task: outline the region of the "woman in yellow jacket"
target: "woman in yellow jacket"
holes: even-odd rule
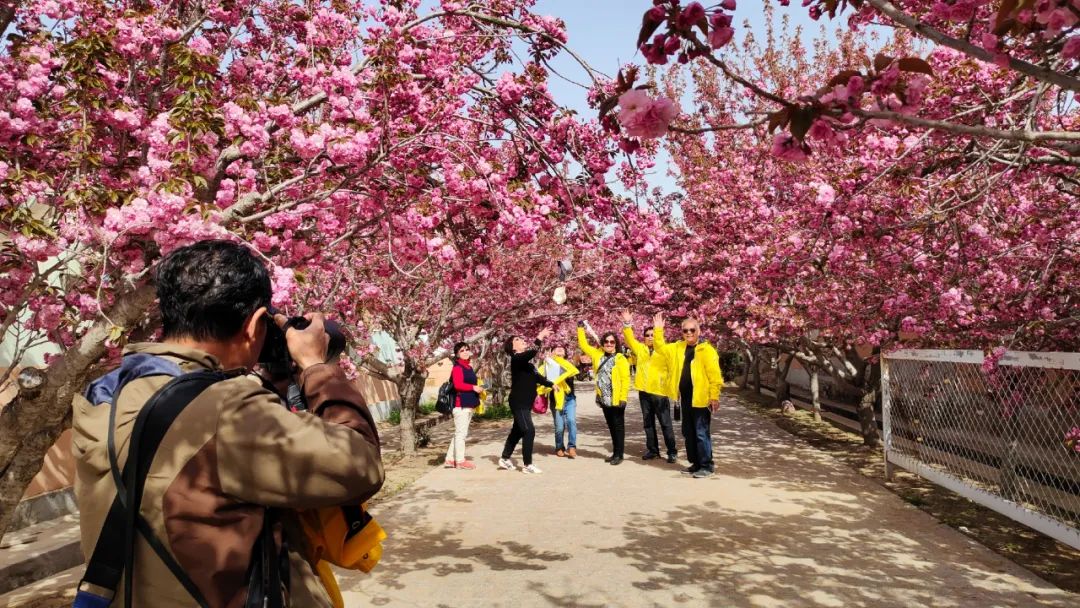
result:
[[[612,455],[604,460],[613,465],[619,465],[624,459],[625,428],[625,413],[630,384],[630,368],[628,360],[619,351],[619,340],[614,332],[605,333],[600,339],[601,348],[597,349],[589,344],[585,332],[583,323],[579,322],[577,331],[579,348],[591,358],[594,374],[596,378],[596,403],[602,408],[612,441],[613,446]]]
[[[538,371],[554,384],[548,396],[548,401],[554,420],[556,456],[573,459],[577,456],[576,447],[577,430],[576,421],[576,396],[574,390],[574,377],[579,373],[578,369],[566,359],[566,349],[559,344],[553,348],[540,365]]]

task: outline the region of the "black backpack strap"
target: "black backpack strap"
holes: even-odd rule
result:
[[[135,533],[141,535],[201,608],[207,608],[208,604],[194,583],[174,558],[139,512],[147,474],[159,446],[169,428],[181,412],[200,394],[211,385],[227,378],[225,373],[205,370],[178,376],[157,392],[143,407],[136,418],[129,442],[128,461],[121,472],[118,467],[115,446],[115,407],[111,408],[108,435],[108,449],[112,473],[118,491],[107,515],[98,541],[88,563],[86,573],[79,585],[79,594],[86,592],[101,597],[103,592],[115,595],[120,579],[124,578],[124,594],[126,606],[132,604]]]

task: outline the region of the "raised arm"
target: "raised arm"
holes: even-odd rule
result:
[[[639,359],[643,358],[643,354],[648,354],[641,352],[646,350],[643,344],[635,338],[632,325],[632,315],[629,310],[622,311],[623,331],[623,336],[626,343],[637,358]]]
[[[665,339],[664,330],[665,323],[662,313],[657,313],[654,317],[654,349],[659,350],[664,347],[667,343]]]
[[[599,357],[601,357],[603,353],[600,349],[592,347],[589,343],[586,335],[584,327],[579,325],[577,329],[578,344],[581,351],[583,352],[595,361]]]
[[[314,508],[362,502],[374,495],[383,484],[384,474],[375,424],[361,394],[336,365],[320,364],[306,368],[300,377],[300,384],[313,414],[296,414],[283,407],[278,397],[252,381],[248,387],[235,380],[220,384],[242,388],[243,394],[228,398],[219,413],[215,448],[219,465],[216,472],[225,493],[243,501],[277,507]]]

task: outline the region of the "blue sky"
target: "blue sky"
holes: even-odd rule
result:
[[[617,72],[620,66],[629,63],[644,65],[644,60],[634,46],[640,26],[642,14],[653,4],[648,0],[539,0],[534,9],[535,14],[560,16],[566,23],[570,47],[595,69],[612,76]],[[550,81],[550,90],[556,101],[586,116],[593,112],[586,103],[586,90],[553,75]],[[822,24],[810,20],[805,8],[795,1],[792,7],[785,8],[777,6],[774,18],[778,19],[785,14],[791,15],[793,25],[804,25],[804,35],[808,39],[818,33]],[[760,0],[740,0],[735,16],[735,23],[740,26],[748,19],[754,31],[762,31],[764,20]],[[571,80],[587,83],[588,79],[573,58],[564,53],[552,62],[556,70]],[[665,156],[650,178],[650,183],[667,191],[676,190],[674,179],[666,175]]]

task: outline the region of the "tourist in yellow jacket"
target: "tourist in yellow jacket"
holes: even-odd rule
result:
[[[666,343],[664,339],[664,320],[661,314],[655,315],[652,326],[645,328],[643,332],[644,344],[635,338],[632,326],[633,316],[629,310],[623,310],[622,317],[624,325],[623,336],[634,354],[637,364],[634,386],[638,391],[646,438],[646,451],[641,458],[648,460],[661,457],[655,422],[659,421],[667,452],[667,461],[675,464],[677,456],[676,440],[671,417],[671,407],[667,395],[666,380],[656,360],[659,352]]]
[[[576,421],[576,395],[574,391],[574,378],[580,371],[567,360],[565,347],[556,345],[541,364],[539,371],[554,384],[549,395],[548,399],[554,422],[556,456],[573,459],[577,456],[576,445],[577,430]]]
[[[666,379],[668,397],[679,402],[682,414],[682,430],[690,466],[683,471],[699,479],[712,476],[714,468],[711,438],[711,414],[717,412],[723,379],[717,351],[709,344],[700,340],[700,325],[696,319],[689,318],[683,321],[681,328],[682,340],[666,345],[657,361]]]
[[[596,348],[590,345],[586,336],[583,323],[579,322],[577,331],[579,346],[592,360],[593,369],[596,379],[596,403],[602,408],[613,444],[612,455],[604,460],[613,465],[619,465],[624,459],[625,428],[625,413],[630,385],[630,372],[628,360],[619,351],[618,337],[612,332],[605,333],[599,340],[601,348]]]

